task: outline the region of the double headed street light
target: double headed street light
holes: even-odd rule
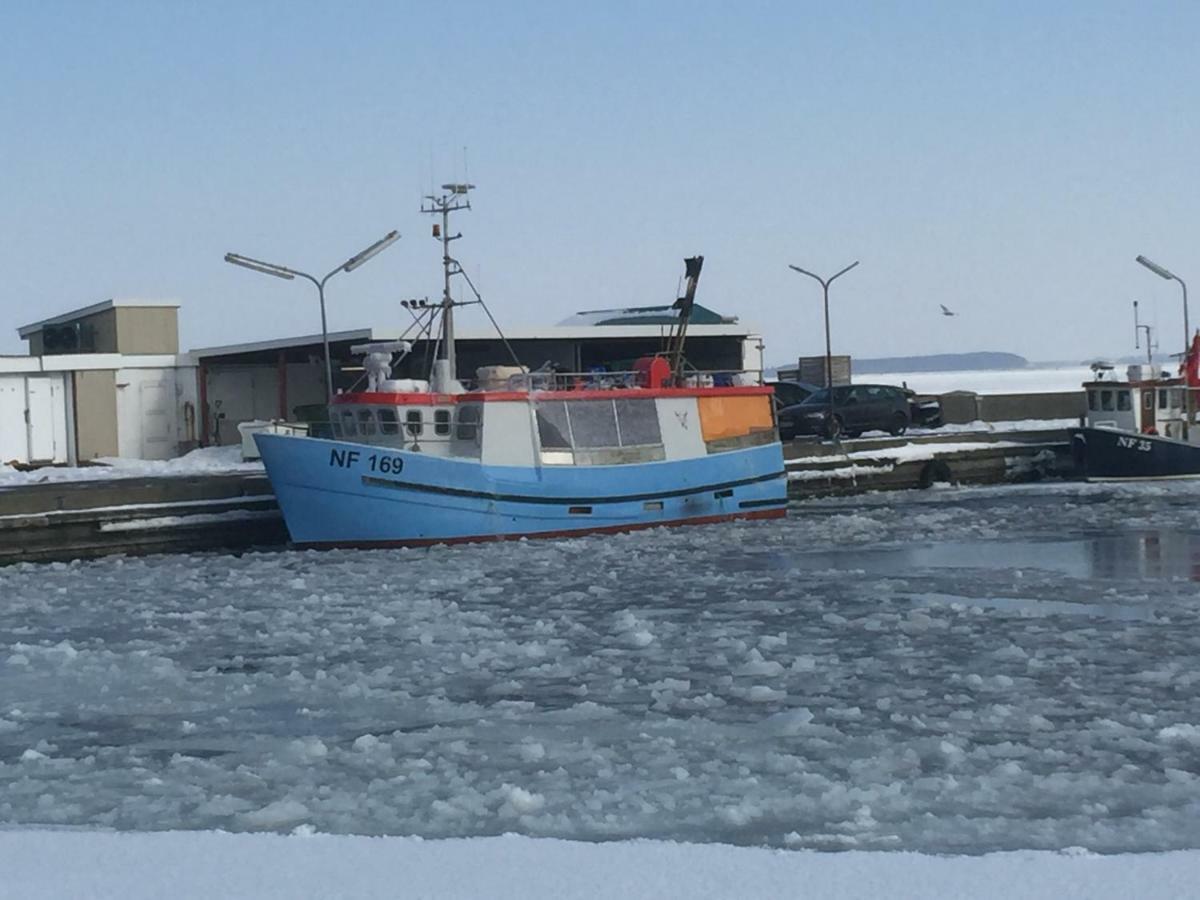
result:
[[[316,285],[319,295],[328,402],[332,403],[333,387],[331,361],[328,337],[324,290],[325,283],[334,275],[341,271],[350,272],[357,268],[401,237],[398,231],[393,230],[382,238],[345,262],[320,279],[306,273],[286,267],[228,252],[223,259],[227,262],[259,272],[288,280],[298,277],[307,279]]]
[[[1184,352],[1190,348],[1191,336],[1189,324],[1187,293],[1186,283],[1178,276],[1142,255],[1136,256],[1136,261],[1164,279],[1177,281],[1181,285],[1183,293],[1183,310],[1185,335]]]
[[[824,315],[826,346],[826,387],[828,391],[829,403],[828,411],[830,436],[833,436],[833,431],[835,427],[834,393],[832,379],[832,362],[829,311],[829,287],[832,282],[858,265],[860,261],[855,261],[827,279],[794,265],[789,264],[789,268],[814,279],[822,285],[824,296]]]

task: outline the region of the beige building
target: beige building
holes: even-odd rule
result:
[[[0,462],[72,464],[101,457],[172,458],[198,444],[195,367],[189,356],[178,353],[178,304],[164,301],[107,300],[18,328],[19,336],[29,342],[28,356],[0,356]]]

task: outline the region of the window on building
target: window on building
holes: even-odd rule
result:
[[[399,422],[395,408],[386,407],[377,409],[377,415],[380,433],[384,435],[395,435],[399,433]]]
[[[419,437],[423,432],[423,411],[419,409],[410,409],[406,411],[405,420],[405,427],[408,434],[414,437]]]
[[[434,421],[435,435],[444,436],[450,435],[451,431],[451,414],[449,409],[436,409],[434,412]]]
[[[1131,402],[1131,396],[1129,390],[1121,390],[1116,392],[1117,408],[1118,411],[1129,411],[1132,409]]]

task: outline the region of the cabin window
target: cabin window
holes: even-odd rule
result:
[[[570,427],[567,417],[565,402],[554,402],[538,403],[536,407],[536,415],[540,442],[543,449],[571,450]]]
[[[451,431],[451,412],[447,409],[436,409],[434,412],[434,421],[435,435],[444,436],[450,435]]]
[[[371,408],[363,408],[358,410],[357,415],[360,434],[364,436],[372,436],[377,433],[376,422]]]
[[[620,445],[614,408],[612,400],[585,401],[570,401],[566,404],[574,447],[585,449],[618,447]]]
[[[1100,392],[1101,410],[1106,411],[1114,411],[1114,406],[1113,391],[1109,390],[1103,390]]]
[[[399,433],[399,423],[396,410],[392,408],[378,408],[377,413],[380,433],[384,435],[395,435]]]
[[[661,434],[655,401],[651,399],[618,399],[615,404],[621,446],[634,446],[657,445],[662,443]]]
[[[1088,409],[1091,411],[1098,411],[1098,406],[1097,391],[1090,390],[1087,392],[1088,402]]]
[[[1130,392],[1127,390],[1121,390],[1116,392],[1117,408],[1118,411],[1129,411],[1132,409]]]
[[[1168,405],[1168,391],[1164,389],[1160,389],[1158,392],[1158,407],[1161,411],[1167,409]]]
[[[481,406],[473,404],[464,404],[457,407],[457,422],[456,435],[457,439],[467,441],[478,441]]]
[[[1178,388],[1174,388],[1170,390],[1171,398],[1171,405],[1175,408],[1182,408],[1183,404],[1183,390]]]
[[[414,437],[420,436],[423,432],[423,412],[419,409],[411,409],[406,411],[405,424],[407,433]]]
[[[341,430],[344,436],[350,437],[357,435],[357,429],[353,410],[345,409],[340,412]]]

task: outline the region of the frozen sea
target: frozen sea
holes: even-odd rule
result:
[[[515,834],[589,841],[638,838],[798,849],[908,850],[935,853],[1079,848],[1102,853],[1200,848],[1200,485],[1051,485],[886,494],[794,505],[787,521],[646,532],[614,537],[401,551],[167,556],[0,568],[0,824],[148,831],[183,829],[451,837]]]

